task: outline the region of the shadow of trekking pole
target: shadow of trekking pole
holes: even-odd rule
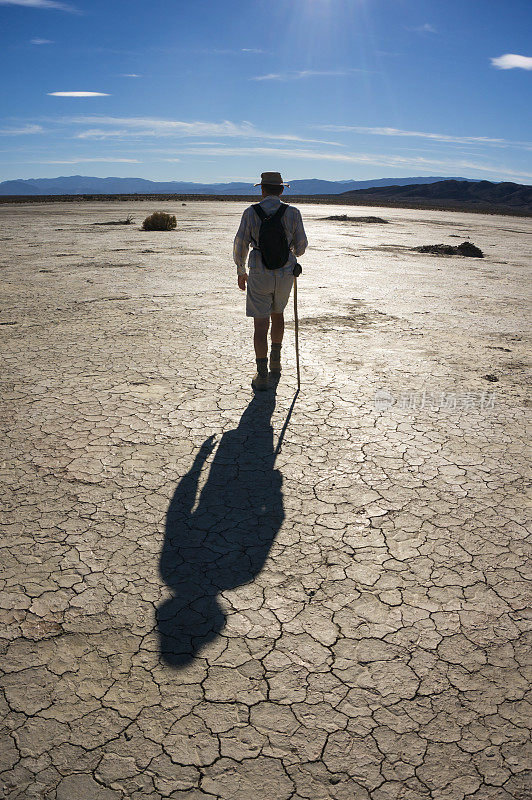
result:
[[[279,437],[274,456],[274,461],[281,450],[284,438],[297,398],[299,394],[300,389],[298,388],[295,393],[291,404],[284,424]]]

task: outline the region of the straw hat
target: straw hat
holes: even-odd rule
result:
[[[261,182],[254,185],[255,186],[265,185],[272,186],[285,186],[289,187],[289,183],[283,183],[283,181],[280,172],[263,172],[261,175]]]

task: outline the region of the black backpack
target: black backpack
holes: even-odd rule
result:
[[[275,269],[284,266],[288,260],[290,252],[285,230],[282,223],[282,219],[288,207],[289,206],[283,202],[273,215],[268,216],[259,203],[252,206],[259,217],[261,221],[258,243],[264,266],[268,269]]]

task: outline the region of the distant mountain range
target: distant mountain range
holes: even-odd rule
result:
[[[316,179],[294,180],[286,193],[303,201],[308,197],[310,202],[329,202],[373,206],[388,206],[458,210],[531,216],[532,212],[532,186],[506,182],[498,183],[460,178],[429,177],[379,179],[364,181],[329,181]],[[205,184],[186,182],[156,182],[138,178],[105,178],[78,176],[6,181],[0,184],[0,199],[5,198],[4,202],[19,202],[11,198],[24,197],[26,202],[36,201],[40,198],[58,199],[75,196],[128,198],[128,196],[140,199],[159,196],[163,199],[171,199],[175,196],[190,198],[201,196],[210,199],[218,197],[227,199],[260,194],[249,183],[237,182],[218,184]]]
[[[442,209],[468,209],[498,213],[532,214],[532,186],[508,182],[494,183],[487,181],[470,182],[457,179],[448,179],[424,185],[398,185],[383,187],[371,187],[343,193],[339,196],[358,205],[409,206],[417,208],[426,207],[436,207]]]
[[[93,194],[111,195],[116,194],[149,194],[224,195],[241,196],[259,193],[248,183],[240,182],[209,184],[176,181],[166,182],[151,181],[139,178],[120,178],[114,177],[102,178],[76,175],[63,177],[5,181],[0,184],[0,196],[72,195]],[[285,194],[298,195],[326,195],[339,194],[352,190],[358,190],[376,187],[401,186],[417,184],[429,184],[434,182],[451,180],[469,181],[465,178],[449,178],[433,176],[426,177],[390,178],[362,181],[351,180],[333,181],[314,179],[296,180],[292,181],[289,189],[285,190]]]

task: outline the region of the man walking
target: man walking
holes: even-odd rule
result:
[[[233,257],[237,266],[238,286],[243,292],[247,286],[246,307],[246,316],[254,318],[254,343],[257,371],[252,381],[253,388],[258,391],[268,389],[268,347],[267,336],[271,321],[270,382],[275,383],[279,380],[281,371],[281,351],[284,329],[284,311],[292,289],[296,259],[305,252],[307,241],[300,212],[296,207],[281,203],[280,197],[286,185],[279,172],[264,172],[261,176],[261,184],[262,200],[244,211],[240,225],[234,241]],[[250,244],[252,249],[249,258],[249,276],[246,272],[246,261]]]

